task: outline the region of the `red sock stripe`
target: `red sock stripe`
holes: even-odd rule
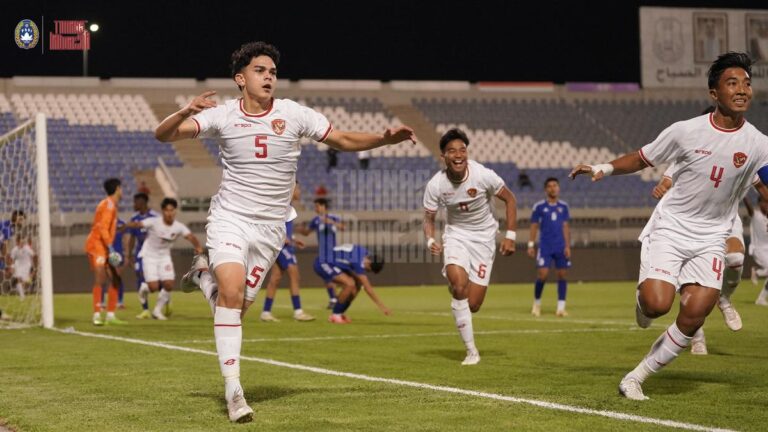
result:
[[[676,341],[672,337],[669,332],[667,329],[666,334],[672,342],[676,345],[681,348],[685,348],[685,346],[681,345]]]
[[[215,327],[241,327],[241,324],[214,324]]]

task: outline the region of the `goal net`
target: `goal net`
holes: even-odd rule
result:
[[[0,328],[10,328],[37,325],[53,327],[53,309],[51,263],[51,244],[47,152],[46,122],[44,114],[38,114],[35,119],[30,119],[0,137]]]

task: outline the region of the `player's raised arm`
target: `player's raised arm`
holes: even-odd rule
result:
[[[516,230],[517,221],[516,198],[512,192],[504,185],[496,195],[496,197],[505,203],[506,211],[506,224],[507,226],[504,240],[502,242],[500,248],[501,255],[510,255],[515,252]]]
[[[198,132],[198,126],[190,117],[201,112],[206,109],[211,108],[216,106],[216,102],[207,98],[216,94],[216,91],[206,91],[189,102],[187,106],[165,118],[155,129],[155,135],[156,139],[162,142],[170,142],[185,139],[193,138]]]
[[[412,128],[405,126],[387,129],[383,134],[375,134],[356,132],[332,130],[324,141],[324,143],[337,150],[344,151],[359,151],[368,150],[387,145],[396,144],[410,139],[415,144],[417,139]]]
[[[630,174],[641,170],[649,166],[643,159],[638,151],[636,151],[620,157],[608,163],[593,165],[580,164],[575,167],[568,176],[574,180],[576,176],[582,174],[590,174],[592,177],[592,181],[597,181],[603,178],[604,176]]]

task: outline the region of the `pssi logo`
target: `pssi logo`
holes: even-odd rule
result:
[[[22,49],[33,49],[38,43],[40,35],[37,25],[32,21],[28,19],[24,19],[17,24],[14,32],[16,45]]]

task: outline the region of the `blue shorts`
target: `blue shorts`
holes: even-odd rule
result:
[[[563,249],[555,252],[552,251],[539,249],[537,253],[537,268],[550,268],[553,260],[554,260],[556,269],[565,269],[570,268],[571,264],[570,260],[566,258]]]
[[[319,257],[315,259],[313,267],[315,272],[326,284],[330,282],[337,276],[342,274],[342,270],[337,266],[333,263],[320,261]]]
[[[136,257],[135,258],[134,269],[136,274],[137,286],[137,288],[141,288],[141,284],[145,283],[143,268],[143,262],[142,258]]]
[[[281,250],[277,257],[276,262],[281,270],[285,271],[290,265],[298,265],[297,259],[294,248],[292,246],[286,245]]]

